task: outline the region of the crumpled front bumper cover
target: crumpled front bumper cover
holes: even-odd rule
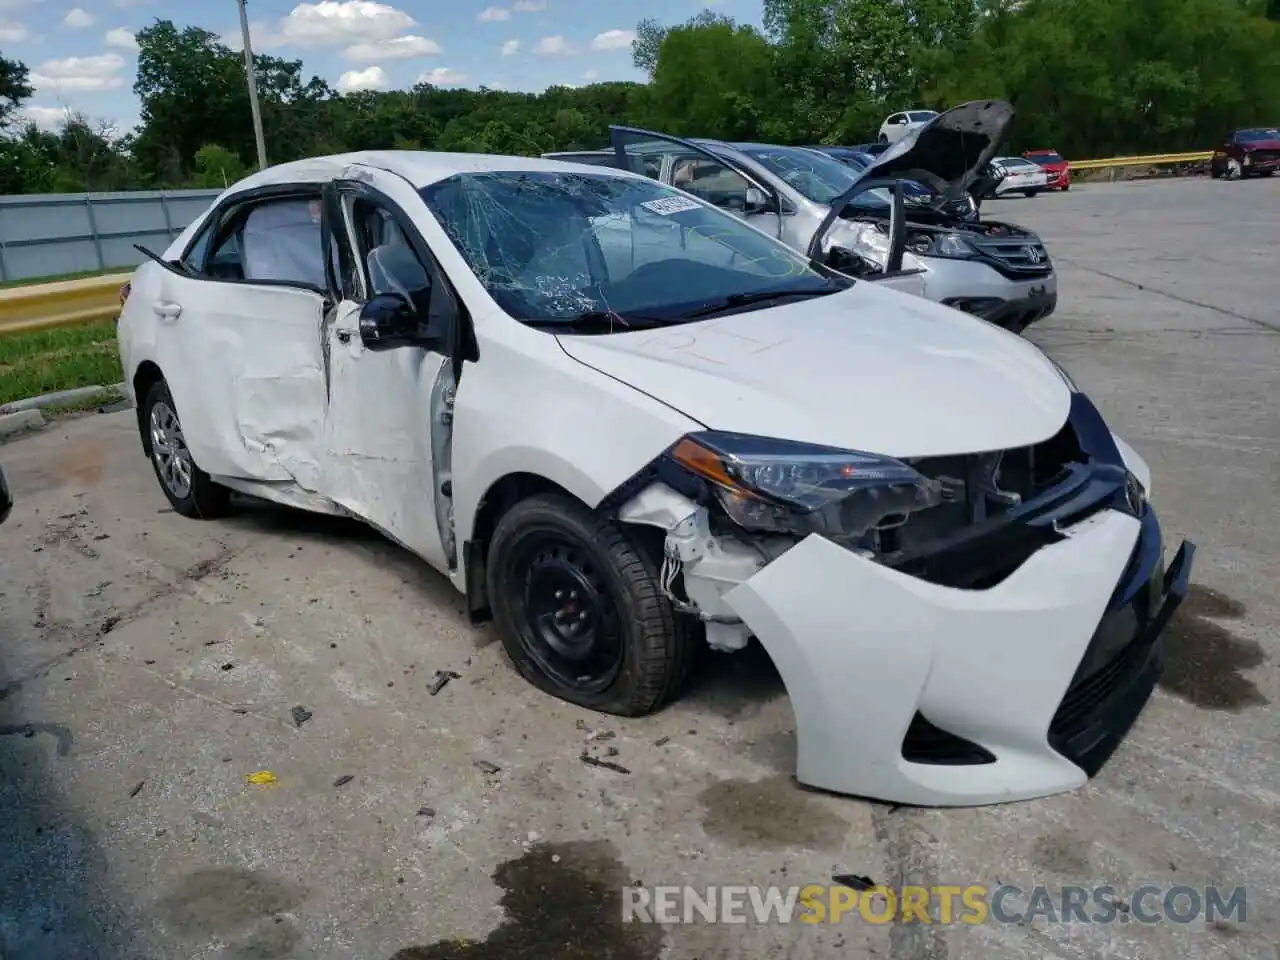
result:
[[[1184,543],[1166,573],[1160,573],[1163,550],[1153,510],[1142,519],[1108,508],[1065,530],[1065,539],[1039,549],[1004,581],[983,591],[939,586],[864,558],[814,534],[723,596],[768,651],[788,690],[796,720],[798,781],[820,789],[900,803],[936,806],[980,805],[1043,796],[1079,787],[1103,764],[1149,698],[1159,669],[1159,635],[1186,591],[1194,547]],[[945,734],[980,748],[989,758],[948,763],[907,760],[903,745],[919,716]],[[1130,633],[1124,633],[1125,610],[1134,610]]]

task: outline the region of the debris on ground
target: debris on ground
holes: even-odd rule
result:
[[[246,776],[246,782],[254,785],[265,786],[272,786],[278,784],[278,778],[274,773],[268,770],[261,770]]]
[[[333,784],[334,787],[341,787],[349,783],[354,780],[354,776],[349,774],[345,774],[338,777]]]
[[[501,766],[485,760],[478,760],[473,764],[479,769],[486,774],[492,775],[500,772]]]
[[[300,727],[313,717],[313,713],[300,704],[291,708],[291,715],[296,727]]]
[[[145,784],[145,781],[139,781],[132,789],[129,794],[130,799],[131,798],[138,796],[142,790]]]
[[[225,672],[226,671],[230,671],[234,669],[234,663],[223,663],[220,669]]]
[[[428,691],[433,696],[438,694],[451,679],[460,679],[462,675],[453,671],[436,671],[428,685]]]
[[[615,732],[611,730],[601,730],[591,732],[586,739],[589,742],[596,742],[610,740],[616,736]]]
[[[630,769],[618,763],[608,760],[592,756],[584,750],[580,756],[580,760],[585,764],[611,770],[623,774],[631,774]]]
[[[667,736],[664,736],[655,741],[655,746],[660,747],[664,746],[669,743],[671,738]]]
[[[417,816],[431,818],[435,816],[436,812],[433,807],[424,806],[417,809]]]
[[[869,877],[852,874],[834,874],[832,877],[832,883],[855,890],[864,891],[877,886],[873,880]]]

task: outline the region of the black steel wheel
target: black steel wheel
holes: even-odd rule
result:
[[[568,496],[544,493],[519,502],[500,518],[489,547],[487,562],[487,592],[497,628],[508,655],[521,674],[539,688],[565,700],[608,713],[629,716],[651,713],[677,694],[685,678],[693,645],[687,626],[680,622],[660,589],[653,561],[621,528]]]

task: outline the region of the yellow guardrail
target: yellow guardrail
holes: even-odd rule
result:
[[[1196,152],[1163,154],[1143,156],[1113,157],[1115,158],[1075,161],[1068,161],[1072,170],[1104,169],[1111,167],[1186,163],[1209,160],[1213,156],[1213,151],[1200,151]]]
[[[119,314],[121,286],[132,277],[131,272],[105,276],[22,286],[0,290],[0,335],[86,323],[113,318]]]

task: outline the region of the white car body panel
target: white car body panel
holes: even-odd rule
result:
[[[462,546],[475,535],[479,511],[496,482],[517,474],[541,477],[593,508],[689,431],[730,430],[909,458],[1030,446],[1054,435],[1067,419],[1072,391],[1052,363],[1025,339],[911,294],[862,281],[841,294],[674,327],[597,336],[559,335],[520,324],[493,300],[417,194],[417,188],[464,170],[569,170],[555,161],[461,155],[365,154],[273,167],[236,187],[352,178],[376,187],[409,215],[468,309],[480,355],[454,385],[451,360],[418,347],[370,352],[360,340],[357,303],[344,300],[323,317],[321,295],[300,289],[186,279],[150,262],[139,268],[118,329],[127,384],[145,361],[164,371],[197,464],[226,486],[295,507],[362,518],[414,552],[467,592]],[[1086,774],[1047,745],[1046,729],[1133,548],[1139,521],[1109,510],[1065,530],[1067,539],[1041,549],[998,587],[970,591],[939,587],[873,562],[818,536],[754,549],[730,537],[707,539],[706,509],[657,484],[621,507],[620,519],[667,529],[669,545],[685,542],[687,594],[727,619],[708,625],[708,641],[731,650],[757,635],[781,673],[796,714],[799,780],[828,789],[899,802],[959,806],[1039,796],[1079,786]],[[997,763],[967,767],[911,765],[900,756],[903,734],[915,710],[993,748]],[[1125,461],[1149,490],[1150,468],[1118,439]],[[151,307],[178,297],[190,308],[168,321]],[[197,221],[164,254],[178,258],[199,225]],[[573,165],[581,173],[642,178],[618,171]],[[438,496],[445,478],[453,492],[446,505]]]
[[[1071,393],[1050,362],[1032,343],[993,325],[927,301],[865,283],[835,296],[661,330],[617,334],[606,337],[561,337],[564,349],[577,359],[672,404],[709,427],[870,451],[891,456],[931,456],[1034,444],[1054,434],[1067,419]]]
[[[1038,165],[1016,158],[996,158],[992,161],[1006,171],[1006,175],[996,187],[996,194],[1015,193],[1027,190],[1042,190],[1048,187],[1047,173]]]
[[[1048,746],[1049,723],[1132,551],[1140,527],[1136,519],[1109,511],[1078,525],[1067,540],[1038,551],[1005,582],[982,592],[937,587],[857,556],[820,537],[811,536],[723,598],[752,628],[781,674],[795,713],[798,750],[797,779],[812,786],[902,803],[943,806],[997,803],[1056,793],[1085,783],[1085,773]],[[904,735],[917,709],[945,729],[983,744],[997,756],[995,764],[953,767],[907,762],[900,753]]]

